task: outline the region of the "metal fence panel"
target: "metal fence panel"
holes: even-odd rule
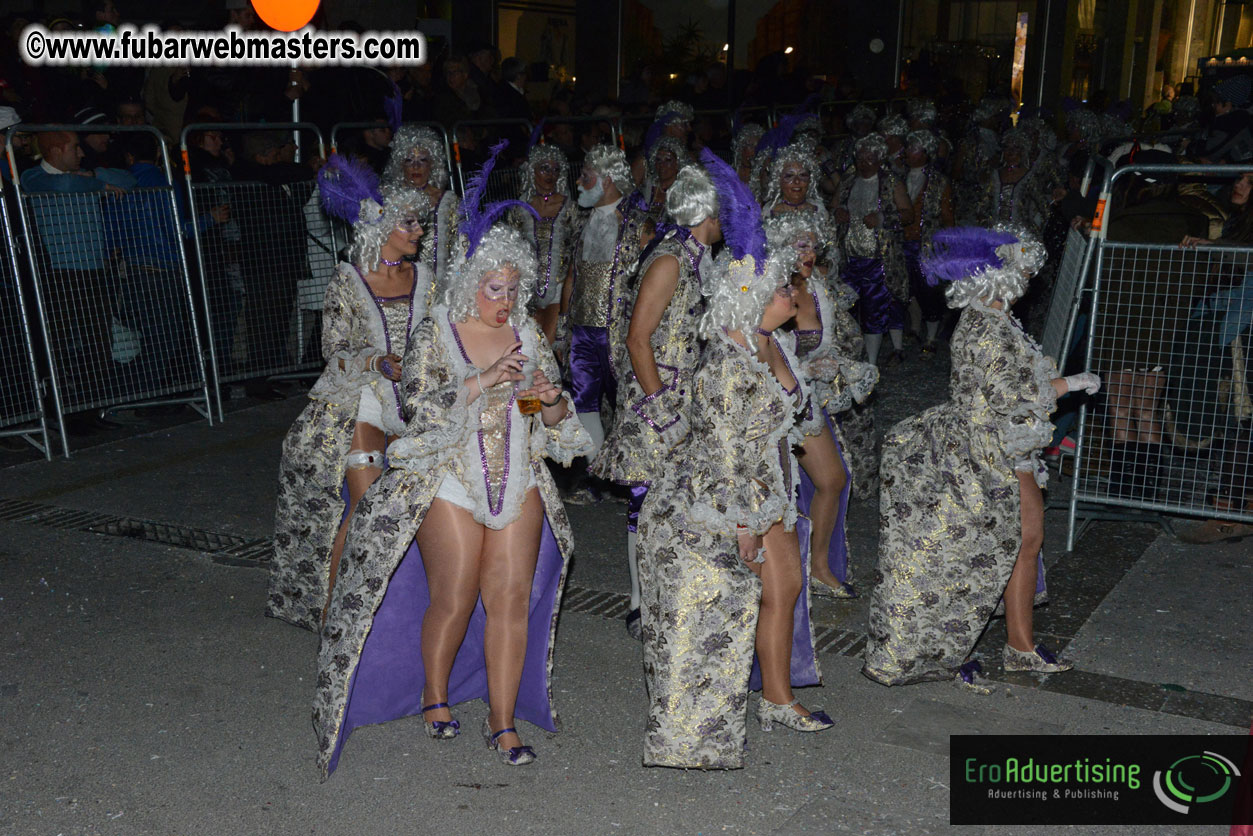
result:
[[[1044,354],[1055,359],[1059,369],[1064,368],[1067,354],[1072,343],[1084,281],[1095,242],[1088,240],[1083,234],[1072,228],[1068,234],[1062,258],[1058,267],[1041,340],[1041,346]]]
[[[201,233],[197,240],[206,292],[219,383],[284,375],[315,374],[322,366],[317,334],[323,295],[337,264],[334,236],[319,207],[314,179],[282,185],[232,181],[188,184],[195,210],[199,215],[223,204],[230,207],[231,223]],[[311,230],[308,218],[316,219]]]
[[[51,459],[46,417],[41,396],[34,344],[17,256],[17,237],[8,213],[7,194],[0,193],[0,436],[21,436]]]
[[[1253,460],[1252,403],[1250,399],[1250,323],[1253,319],[1253,249],[1215,248],[1182,249],[1176,246],[1126,244],[1104,241],[1094,291],[1088,367],[1103,376],[1103,393],[1081,422],[1074,502],[1253,522]]]

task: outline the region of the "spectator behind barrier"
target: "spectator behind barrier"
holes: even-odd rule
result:
[[[84,154],[75,133],[62,131],[39,134],[37,141],[43,159],[40,164],[21,173],[21,189],[30,195],[27,199],[39,246],[38,261],[49,316],[48,336],[69,404],[82,404],[108,396],[115,369],[111,353],[111,277],[108,269],[110,247],[101,213],[102,192],[120,194],[134,185],[135,179],[127,172],[101,167],[90,173],[80,170]]]

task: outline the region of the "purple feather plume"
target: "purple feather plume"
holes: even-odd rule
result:
[[[387,121],[393,132],[399,129],[402,122],[403,104],[403,96],[399,87],[394,81],[391,81],[391,93],[383,100],[384,110]]]
[[[480,208],[488,180],[500,154],[510,142],[506,139],[491,147],[489,157],[482,167],[466,185],[464,197],[461,204],[461,215],[460,232],[468,239],[467,258],[471,257],[484,237],[498,218],[506,211],[514,206],[523,207],[538,219],[538,212],[528,203],[518,200],[499,201]]]
[[[542,138],[546,117],[544,117],[536,124],[530,136],[527,148],[528,152],[538,144]]]
[[[761,210],[747,185],[743,183],[733,168],[706,148],[702,148],[700,158],[717,191],[719,207],[719,216],[724,240],[736,259],[743,259],[747,254],[754,257],[756,275],[764,274],[767,255],[766,249],[767,241],[761,218]]]
[[[374,171],[365,163],[334,153],[329,158],[317,176],[320,200],[323,207],[328,213],[351,224],[355,224],[359,218],[361,199],[370,198],[382,205],[383,199],[378,189],[378,178]]]
[[[666,125],[670,122],[678,118],[679,114],[670,111],[658,119],[651,124],[646,133],[643,142],[643,150],[646,155],[660,137]]]
[[[942,229],[935,232],[932,238],[931,250],[923,256],[921,263],[922,271],[929,285],[934,286],[943,281],[959,281],[986,269],[1003,267],[1003,263],[995,251],[997,247],[1017,240],[1013,234],[977,227],[969,226]]]

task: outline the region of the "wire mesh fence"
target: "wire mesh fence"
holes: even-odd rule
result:
[[[1074,337],[1084,280],[1095,244],[1077,230],[1071,229],[1068,234],[1061,261],[1058,267],[1054,282],[1041,340],[1041,347],[1044,354],[1055,359],[1059,369],[1064,368]]]
[[[1129,244],[1105,241],[1094,291],[1088,366],[1104,379],[1103,393],[1081,422],[1074,502],[1253,521],[1253,482],[1248,474],[1253,460],[1253,403],[1250,399],[1250,324],[1253,320],[1253,249],[1217,248],[1182,249],[1176,246]]]
[[[32,337],[24,281],[17,257],[18,247],[8,208],[9,192],[0,193],[0,436],[18,436],[25,439],[51,459],[47,421],[41,396],[34,341]]]

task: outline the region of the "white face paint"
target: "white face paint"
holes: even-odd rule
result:
[[[588,179],[586,175],[581,177],[578,185],[579,193],[577,202],[580,207],[588,208],[596,206],[603,197],[605,190],[602,180],[599,176],[595,177],[595,181],[593,186],[589,188],[584,186]]]

